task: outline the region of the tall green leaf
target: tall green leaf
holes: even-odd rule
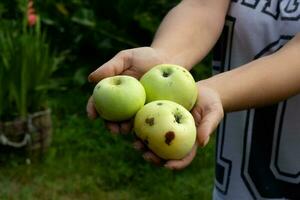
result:
[[[0,80],[0,119],[8,116],[17,114],[22,117],[26,117],[29,112],[45,107],[47,99],[45,95],[48,88],[46,86],[50,79],[52,74],[61,60],[57,58],[55,54],[51,50],[49,45],[46,40],[45,34],[34,28],[27,28],[26,31],[22,30],[22,25],[19,23],[6,23],[2,21],[0,24],[2,28],[0,31]]]

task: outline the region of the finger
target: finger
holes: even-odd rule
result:
[[[131,66],[132,55],[132,51],[130,50],[124,50],[115,55],[113,58],[101,66],[89,75],[88,80],[91,82],[98,82],[104,78],[113,76],[118,75],[120,74]]]
[[[196,142],[192,149],[188,154],[188,155],[183,158],[184,159],[178,160],[171,160],[167,161],[165,165],[163,166],[165,167],[172,170],[180,170],[188,166],[193,160],[196,155],[197,150],[197,146],[198,146]]]
[[[196,108],[192,109],[191,113],[195,121],[195,125],[198,127],[200,125],[201,119],[201,110],[200,110],[195,107]]]
[[[223,116],[222,113],[217,110],[214,110],[203,116],[203,118],[200,122],[199,126],[197,128],[197,135],[198,143],[200,147],[203,147],[208,143],[209,139],[210,136],[217,127],[221,120]]]
[[[143,158],[147,161],[152,163],[156,165],[160,165],[162,163],[162,159],[160,158],[152,152],[150,151],[148,151],[143,154]]]
[[[132,76],[133,77],[137,79],[138,79],[142,76],[141,75],[139,72],[130,70],[127,70],[123,72],[122,75]]]
[[[96,110],[94,106],[94,101],[92,96],[91,96],[88,101],[86,108],[86,110],[88,118],[93,119],[95,119],[97,116],[98,115]]]
[[[120,125],[120,132],[126,134],[130,132],[132,127],[132,121],[130,120],[131,121],[122,122]]]
[[[108,122],[106,122],[106,127],[111,133],[116,134],[120,133],[120,127],[118,123]]]
[[[133,145],[134,149],[135,149],[142,152],[143,151],[147,148],[146,147],[143,143],[142,141],[138,140],[137,140],[133,142]]]

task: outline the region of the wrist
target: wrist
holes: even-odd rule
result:
[[[165,63],[169,63],[171,62],[171,58],[169,57],[171,57],[166,50],[162,49],[163,48],[156,47],[151,45],[150,48],[153,49],[153,50],[159,58],[161,61],[161,63],[159,64]]]
[[[173,51],[170,49],[166,48],[162,46],[157,46],[156,44],[152,44],[150,47],[155,50],[162,59],[165,64],[172,64],[179,65],[185,68],[190,71],[194,65],[198,63],[204,56],[198,56],[196,60],[194,57],[196,57],[191,55],[194,55],[199,54],[198,52],[194,51],[190,48],[184,48],[184,50],[180,51]]]
[[[214,105],[219,107],[221,109],[219,109],[221,113],[220,114],[223,118],[225,112],[224,105],[222,98],[219,92],[213,86],[207,78],[206,80],[202,80],[197,82],[198,94],[199,99],[201,100],[202,91],[206,91],[206,94],[209,94],[210,104]]]

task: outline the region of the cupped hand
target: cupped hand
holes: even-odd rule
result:
[[[165,161],[160,158],[152,152],[145,147],[141,141],[137,141],[133,144],[136,149],[144,151],[143,155],[144,159],[158,165],[162,165],[169,169],[176,170],[180,170],[188,166],[193,160],[196,155],[197,150],[198,146],[203,147],[208,143],[210,136],[215,130],[222,119],[224,115],[223,107],[218,93],[210,87],[205,85],[203,80],[197,83],[198,89],[198,96],[197,101],[191,112],[194,118],[197,130],[197,139],[195,144],[190,152],[183,159],[179,160],[171,160]]]
[[[150,47],[140,47],[142,48],[137,48],[120,51],[120,52],[107,62],[102,65],[89,75],[88,80],[93,83],[96,83],[107,77],[119,75],[127,75],[132,76],[138,79],[153,66],[166,62],[166,60],[161,52]],[[107,122],[106,123],[107,128],[113,133],[126,133],[130,132],[131,128],[131,121],[127,121],[119,123]],[[87,109],[87,114],[90,119],[95,119],[97,116],[97,112],[94,106],[93,98],[90,97],[87,104],[86,111]]]
[[[197,140],[190,153],[181,160],[172,160],[164,161],[152,152],[148,150],[142,142],[138,140],[133,144],[135,148],[144,151],[143,155],[144,159],[155,164],[160,165],[173,170],[179,170],[188,166],[192,161],[196,155],[198,146],[203,147],[208,143],[210,136],[216,128],[222,119],[224,114],[222,104],[218,93],[204,83],[204,81],[197,82],[198,90],[198,97],[195,105],[191,112],[194,118],[197,129]],[[163,54],[150,47],[141,47],[122,51],[91,73],[88,78],[90,82],[96,83],[107,77],[118,75],[129,75],[139,79],[140,77],[152,67],[158,64],[167,62],[163,55]],[[107,128],[113,133],[127,133],[131,131],[132,127],[132,123],[130,119],[129,121],[121,122],[122,123],[106,122]],[[89,118],[93,119],[97,118],[97,114],[92,97],[90,97],[87,104],[87,113]]]

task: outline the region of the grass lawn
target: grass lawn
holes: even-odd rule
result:
[[[214,140],[204,149],[199,149],[197,157],[190,166],[181,171],[172,171],[152,165],[143,160],[140,152],[135,151],[132,147],[133,135],[113,135],[106,131],[102,120],[89,121],[85,115],[85,105],[88,95],[80,90],[72,89],[67,91],[57,93],[52,95],[50,101],[53,113],[54,136],[52,146],[41,161],[36,161],[26,164],[25,157],[0,153],[0,200],[7,200],[13,199],[22,200],[33,199],[42,200],[55,199],[68,200],[80,199],[119,200],[164,200],[169,199],[176,200],[211,199],[214,172],[213,168],[214,162]]]

